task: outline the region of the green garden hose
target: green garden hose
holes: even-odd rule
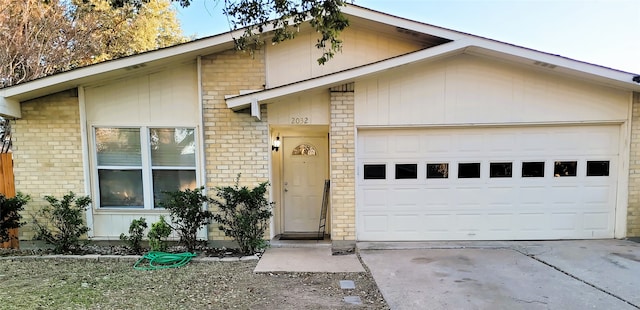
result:
[[[139,259],[134,265],[134,269],[139,270],[152,270],[183,267],[183,266],[190,262],[191,259],[197,255],[196,253],[185,252],[183,253],[169,253],[153,251],[149,252]],[[145,265],[140,266],[141,262]]]

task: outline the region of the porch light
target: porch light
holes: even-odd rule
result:
[[[272,147],[272,151],[276,151],[276,153],[279,149],[281,144],[280,138],[278,135],[275,140],[273,142]]]

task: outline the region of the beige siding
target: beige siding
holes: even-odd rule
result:
[[[87,87],[85,91],[87,119],[90,125],[96,124],[103,125],[168,125],[183,124],[193,126],[199,123],[198,114],[197,72],[195,63],[189,63],[168,68],[159,72],[149,73],[110,82],[99,86]]]
[[[293,97],[283,101],[268,105],[269,117],[269,124],[274,125],[329,125],[329,93],[325,90],[321,92],[313,94],[305,94]]]
[[[65,194],[72,191],[80,195],[84,194],[83,169],[80,121],[78,99],[75,90],[63,92],[21,103],[22,118],[17,120],[13,124],[13,135],[14,169],[16,190],[32,196],[32,201],[26,207],[23,215],[28,224],[20,229],[20,239],[31,240],[35,233],[30,223],[29,217],[41,207],[47,205],[42,196],[51,195],[61,198]]]
[[[89,152],[92,159],[95,151],[91,136],[93,132],[92,126],[143,126],[200,127],[199,110],[197,87],[198,80],[195,62],[168,67],[158,72],[145,73],[85,88],[85,108],[87,113]],[[156,221],[160,213],[156,211],[144,210],[131,210],[121,211],[110,209],[100,209],[96,207],[93,214],[94,227],[93,232],[94,237],[98,239],[109,239],[118,240],[120,233],[126,232],[132,219],[142,217],[146,217],[148,224]],[[91,173],[93,180],[92,190],[96,198],[99,192],[96,183],[95,165],[92,160]]]
[[[96,239],[105,240],[119,240],[119,235],[122,233],[128,234],[130,224],[134,219],[145,218],[148,227],[159,220],[161,214],[163,214],[167,222],[171,223],[171,219],[168,212],[146,211],[139,211],[130,210],[126,211],[110,211],[94,214],[94,223],[100,223],[95,225],[93,232]],[[168,238],[176,240],[179,238],[175,231]]]
[[[629,193],[627,215],[627,237],[640,237],[640,93],[633,93],[632,121],[630,150],[629,181]]]
[[[344,43],[342,52],[336,53],[335,57],[324,65],[318,65],[317,60],[323,53],[315,47],[318,36],[315,32],[300,33],[295,40],[286,41],[276,45],[270,45],[266,47],[267,55],[267,87],[270,88],[336,72],[419,50],[423,47],[418,43],[395,38],[387,34],[383,34],[353,26],[348,28],[340,36]]]
[[[207,176],[206,183],[206,188],[233,185],[238,174],[242,173],[241,184],[252,187],[269,180],[268,159],[269,146],[266,107],[262,108],[262,121],[258,120],[246,112],[234,112],[226,107],[225,95],[237,94],[242,90],[249,90],[262,89],[264,82],[264,67],[263,54],[259,51],[252,56],[245,53],[229,51],[223,53],[207,56],[202,59],[202,75],[203,93],[206,172]],[[216,225],[210,225],[209,240],[216,240],[227,239],[222,232],[218,230]]]
[[[354,93],[350,91],[331,91],[330,156],[331,196],[331,221],[332,225],[331,232],[332,241],[356,241],[355,212],[355,144],[354,107],[353,103]]]
[[[532,70],[508,65],[503,63],[468,55],[461,55],[444,61],[422,64],[395,70],[361,82],[356,83],[356,125],[363,126],[441,125],[446,124],[481,124],[546,122],[625,121],[628,113],[628,92]]]

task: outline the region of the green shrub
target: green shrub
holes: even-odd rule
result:
[[[180,244],[186,246],[188,251],[193,252],[198,244],[197,235],[197,231],[210,222],[213,215],[210,211],[204,210],[204,204],[211,201],[203,192],[203,187],[193,190],[187,189],[183,191],[164,192],[168,197],[160,203],[160,206],[170,211],[170,214],[174,230],[175,230],[180,238]]]
[[[10,240],[9,231],[11,229],[18,228],[23,225],[22,218],[20,211],[23,211],[24,207],[30,199],[30,197],[19,192],[15,197],[8,198],[0,193],[0,243],[8,241]]]
[[[242,252],[249,255],[253,254],[269,245],[263,238],[268,225],[268,222],[272,214],[271,210],[273,203],[268,201],[266,197],[268,182],[265,182],[252,189],[246,187],[239,187],[239,175],[234,186],[220,187],[216,187],[218,199],[213,200],[214,204],[218,207],[219,212],[215,214],[213,218],[220,225],[219,228],[228,236],[232,237],[238,244]]]
[[[141,243],[144,235],[144,231],[148,226],[145,218],[141,217],[142,218],[132,220],[129,229],[129,236],[126,236],[123,232],[120,236],[120,239],[128,245],[132,251],[138,254],[141,253],[142,248]]]
[[[76,193],[70,192],[60,200],[53,196],[45,196],[44,199],[51,205],[40,209],[37,213],[37,217],[32,218],[36,228],[36,239],[43,240],[55,247],[55,252],[60,253],[67,252],[77,248],[80,244],[80,237],[90,230],[85,224],[83,219],[84,214],[91,202],[90,196],[82,196],[76,197]]]
[[[165,218],[161,214],[159,221],[152,224],[151,228],[147,234],[151,251],[167,251],[167,245],[166,238],[168,238],[172,231],[171,226],[166,222]]]

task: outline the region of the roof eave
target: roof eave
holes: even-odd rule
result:
[[[467,44],[462,40],[447,43],[434,47],[407,54],[370,64],[302,81],[248,94],[231,97],[226,99],[227,107],[235,111],[248,108],[253,100],[258,100],[258,102],[275,99],[286,96],[293,93],[321,88],[327,88],[351,82],[356,78],[360,78],[386,70],[421,61],[433,60],[452,55],[462,53]]]
[[[608,86],[634,91],[640,91],[640,84],[634,82],[633,79],[636,74],[622,71],[551,54],[517,46],[490,40],[483,40],[483,41],[468,47],[466,53],[488,57],[492,57],[536,67],[552,72],[560,73],[591,81]]]
[[[512,61],[531,66],[536,66],[535,62],[542,62],[556,67],[547,71],[557,72],[584,79],[604,85],[632,91],[640,91],[640,84],[633,82],[634,74],[603,67],[563,57],[504,43],[481,38],[469,38],[447,43],[441,45],[367,65],[274,88],[248,94],[231,97],[226,99],[227,107],[235,111],[248,108],[253,100],[260,102],[267,100],[272,100],[295,93],[321,88],[328,88],[350,82],[362,77],[393,68],[422,61],[430,61],[454,54],[461,53],[473,54],[505,58],[505,55],[510,57]]]
[[[21,114],[20,103],[18,100],[5,98],[0,96],[0,116],[11,119],[20,118],[21,118]]]
[[[94,77],[119,70],[126,70],[132,68],[136,68],[143,64],[158,62],[191,58],[195,58],[199,55],[205,55],[216,51],[219,49],[227,49],[233,47],[233,36],[241,35],[241,31],[234,31],[186,43],[153,51],[91,65],[45,77],[28,82],[5,88],[0,89],[0,97],[7,99],[15,99],[23,101],[39,97],[40,96],[76,87],[84,83]]]

